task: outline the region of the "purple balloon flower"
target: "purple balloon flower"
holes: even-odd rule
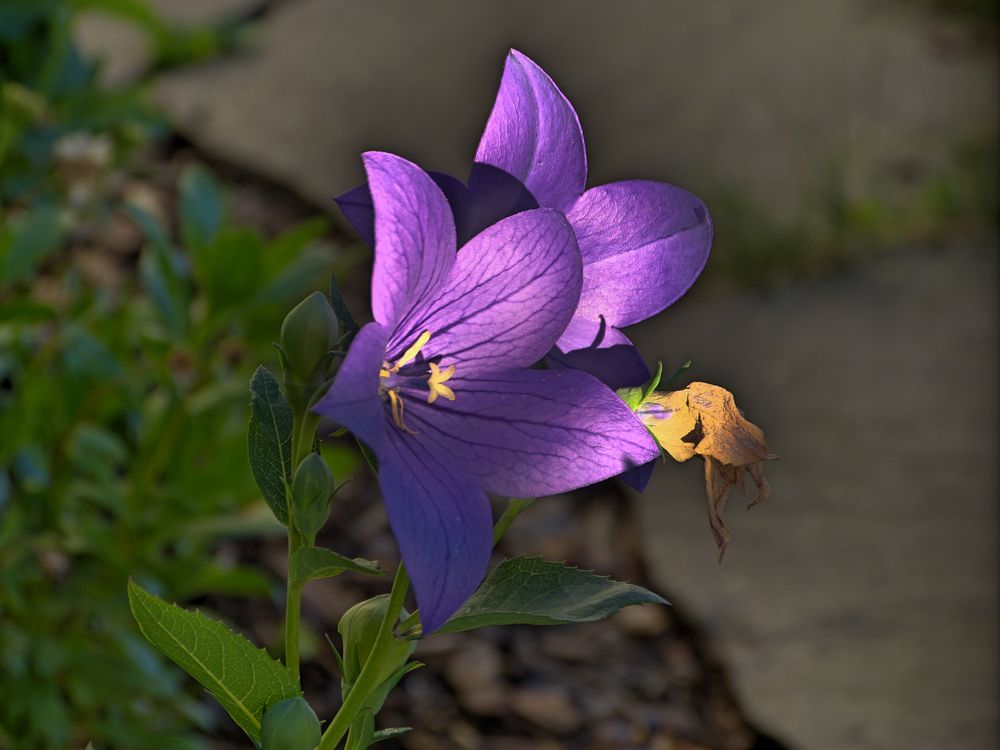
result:
[[[561,211],[541,208],[518,213],[481,231],[458,252],[452,211],[440,187],[414,164],[387,153],[368,153],[363,157],[374,205],[375,258],[372,283],[374,321],[357,333],[336,379],[315,410],[350,429],[379,459],[379,478],[392,527],[414,585],[425,633],[440,627],[482,581],[490,555],[492,519],[487,493],[513,497],[548,496],[603,480],[655,458],[659,451],[645,427],[617,395],[591,375],[578,371],[528,369],[550,351],[578,308],[584,273],[574,233]]]
[[[675,302],[690,288],[706,264],[712,240],[712,225],[705,205],[688,191],[663,183],[641,180],[617,182],[586,190],[587,164],[582,130],[575,110],[548,75],[528,57],[513,49],[508,55],[498,95],[479,144],[467,186],[447,175],[432,175],[449,199],[458,229],[459,245],[500,219],[540,206],[562,211],[575,231],[583,263],[583,279],[579,305],[548,357],[549,363],[591,372],[612,387],[634,386],[647,380],[650,372],[622,329],[653,316]],[[373,239],[371,196],[365,184],[336,199],[345,215],[366,242]]]

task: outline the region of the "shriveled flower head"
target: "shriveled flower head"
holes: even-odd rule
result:
[[[447,199],[433,179],[411,163],[387,153],[367,153],[364,158],[374,213],[375,260],[372,283],[374,321],[358,332],[334,383],[315,409],[349,429],[371,448],[379,460],[379,478],[392,526],[414,585],[425,633],[438,628],[481,582],[490,556],[492,516],[486,492],[509,497],[534,497],[559,493],[616,475],[658,456],[657,446],[638,418],[612,391],[590,375],[578,371],[528,369],[550,350],[575,314],[583,281],[582,262],[574,233],[562,212],[543,208],[521,212],[492,224],[457,251],[455,220]]]
[[[650,377],[647,367],[621,329],[649,318],[675,302],[690,288],[705,266],[712,242],[712,226],[706,206],[694,195],[673,185],[645,180],[629,180],[586,189],[587,163],[583,133],[575,110],[550,77],[528,57],[513,49],[507,58],[498,95],[478,147],[467,184],[441,173],[432,176],[448,197],[457,224],[459,245],[500,219],[541,206],[562,211],[574,230],[583,262],[581,294],[569,322],[548,354],[550,363],[591,372],[613,388],[638,385]],[[370,190],[364,185],[338,198],[338,204],[361,236],[371,243],[374,235]]]
[[[708,383],[694,382],[679,391],[650,393],[639,407],[637,412],[664,451],[676,461],[683,462],[697,455],[704,458],[709,521],[721,557],[732,537],[721,515],[730,488],[736,486],[743,490],[748,474],[756,486],[756,492],[749,502],[750,507],[769,498],[772,489],[762,471],[763,462],[778,457],[768,450],[763,431],[745,418],[736,405],[733,395],[725,389]],[[652,469],[650,465],[640,469],[643,486]]]

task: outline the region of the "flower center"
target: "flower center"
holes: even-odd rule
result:
[[[445,384],[455,374],[455,365],[441,369],[437,363],[430,361],[416,361],[418,356],[431,337],[431,331],[424,331],[410,347],[393,363],[384,361],[380,370],[380,389],[389,399],[393,421],[400,429],[411,434],[416,434],[404,422],[404,411],[405,405],[401,391],[404,389],[421,393],[426,387],[427,393],[427,403],[433,404],[439,396],[453,402],[456,397],[452,389]]]

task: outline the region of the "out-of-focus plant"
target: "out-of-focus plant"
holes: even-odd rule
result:
[[[272,583],[261,572],[212,557],[212,549],[220,534],[258,533],[274,526],[254,512],[262,507],[246,469],[245,416],[247,364],[273,353],[267,336],[290,303],[333,269],[331,249],[318,242],[326,222],[310,221],[272,240],[228,220],[225,197],[208,171],[190,165],[180,174],[180,245],[137,190],[135,201],[92,202],[79,211],[54,203],[6,213],[0,226],[0,749],[30,750],[94,744],[114,748],[193,748],[201,746],[190,729],[207,725],[211,718],[130,626],[121,587],[128,573],[180,599],[211,593],[272,594]],[[139,225],[145,243],[138,258],[116,259],[112,250],[86,248],[86,226],[115,221]]]
[[[245,27],[237,22],[210,26],[182,26],[165,21],[145,0],[3,0],[0,4],[0,203],[52,199],[58,183],[53,179],[58,140],[76,133],[99,134],[114,146],[125,147],[166,131],[163,121],[142,97],[143,81],[106,91],[97,86],[99,63],[83,56],[74,36],[75,25],[84,14],[93,13],[114,16],[145,32],[151,50],[151,71],[201,60],[232,48],[241,38]]]

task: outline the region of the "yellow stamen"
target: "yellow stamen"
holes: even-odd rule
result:
[[[397,371],[403,366],[415,360],[417,356],[430,339],[431,335],[431,331],[424,331],[413,344],[406,350],[402,356],[396,363],[393,370]]]
[[[429,362],[430,374],[428,381],[429,390],[428,399],[429,404],[434,403],[438,396],[442,396],[450,401],[454,401],[456,397],[453,390],[449,387],[442,384],[450,379],[455,373],[455,367],[453,364],[442,371],[436,363]]]
[[[417,433],[406,426],[403,420],[404,403],[402,399],[398,394],[397,389],[389,389],[388,394],[390,399],[392,415],[394,423],[402,430],[410,434],[415,434]]]

